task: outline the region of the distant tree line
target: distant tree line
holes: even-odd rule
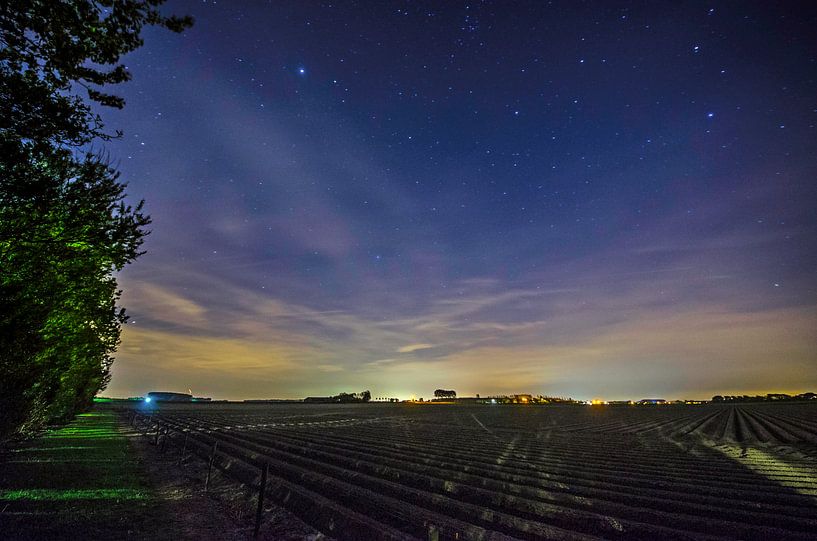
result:
[[[321,397],[308,397],[304,399],[304,403],[368,403],[371,399],[371,393],[368,389],[359,393],[349,393],[343,392],[337,395]]]
[[[334,401],[342,403],[369,402],[371,399],[371,394],[369,390],[366,390],[359,393],[341,393],[332,397],[331,397]]]
[[[817,393],[811,392],[807,392],[795,395],[791,395],[782,393],[771,393],[764,395],[757,395],[753,396],[745,395],[738,396],[728,395],[716,395],[712,397],[712,403],[737,402],[767,402],[792,401],[817,400]]]
[[[142,46],[141,30],[153,24],[178,33],[192,24],[191,18],[165,17],[157,11],[163,0],[54,1],[28,0],[5,2],[0,10],[0,438],[31,432],[49,421],[67,419],[91,406],[95,393],[104,388],[110,377],[109,371],[126,315],[117,304],[120,294],[114,274],[137,257],[150,220],[139,203],[133,206],[125,204],[125,186],[118,173],[91,145],[121,135],[107,133],[92,105],[122,108],[124,100],[105,91],[105,86],[128,81],[131,76],[119,57]]]
[[[504,404],[577,404],[581,402],[568,398],[526,394],[498,395],[480,398],[479,393],[474,397],[458,398],[456,391],[443,389],[436,389],[434,392],[434,401],[442,401],[453,400],[459,403],[481,403]]]

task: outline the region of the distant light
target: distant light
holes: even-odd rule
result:
[[[146,403],[150,403],[152,400],[152,398],[148,396],[147,398],[146,396],[144,400]]]
[[[301,67],[297,69],[299,74],[303,75],[307,72],[306,71],[304,67]]]
[[[708,118],[712,118],[714,117],[714,113],[713,112],[709,112],[708,114],[707,112],[707,116]]]

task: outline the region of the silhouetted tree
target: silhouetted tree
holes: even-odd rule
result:
[[[452,390],[451,390],[438,389],[434,391],[434,396],[437,398],[456,398],[456,391]]]
[[[331,401],[335,402],[344,403],[348,403],[369,402],[371,399],[371,392],[367,390],[360,393],[349,393],[343,392],[337,395],[329,397]]]
[[[113,273],[137,257],[149,218],[142,213],[142,203],[133,207],[123,204],[124,187],[115,171],[87,149],[87,144],[97,139],[110,139],[98,115],[92,111],[91,103],[120,108],[124,100],[105,91],[105,86],[130,80],[130,75],[118,59],[142,44],[141,31],[145,25],[158,25],[177,32],[192,24],[191,18],[163,17],[156,9],[164,0],[59,1],[23,0],[0,6],[0,437],[35,428],[48,419],[68,417],[89,406],[95,394],[105,386],[125,313],[116,306],[119,294]]]

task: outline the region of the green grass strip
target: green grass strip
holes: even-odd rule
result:
[[[69,489],[65,490],[43,489],[0,490],[0,501],[56,501],[79,500],[144,500],[148,497],[145,491],[124,488],[112,489]]]

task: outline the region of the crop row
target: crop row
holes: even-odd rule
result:
[[[815,539],[817,483],[813,458],[804,453],[784,455],[768,441],[808,446],[814,427],[791,411],[733,407],[654,410],[654,415],[622,409],[618,418],[608,412],[588,419],[565,408],[562,426],[518,408],[341,408],[223,409],[212,407],[164,408],[142,422],[163,424],[171,441],[206,457],[217,443],[215,466],[244,483],[256,485],[260,466],[269,464],[272,482],[266,491],[269,497],[334,537],[350,539],[424,538],[432,527],[445,539],[657,539]],[[766,446],[758,468],[719,449],[727,440],[732,443],[750,441]]]

